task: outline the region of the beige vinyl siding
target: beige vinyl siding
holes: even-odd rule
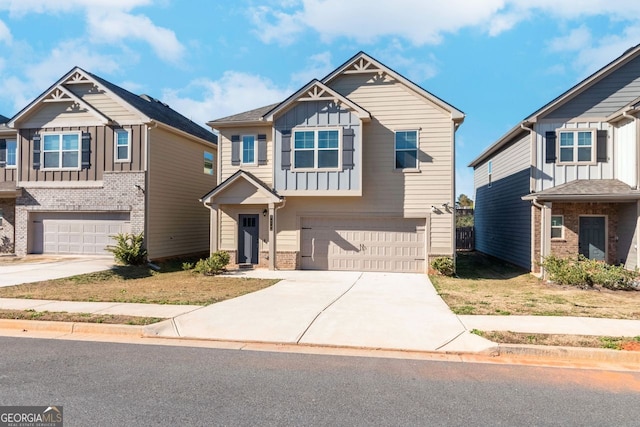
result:
[[[450,114],[402,84],[386,76],[384,82],[377,81],[377,75],[367,74],[344,75],[331,82],[331,87],[367,110],[375,119],[363,125],[363,209],[370,212],[388,212],[395,209],[401,217],[423,218],[431,213],[431,205],[440,206],[446,202],[452,204],[454,200],[453,175],[454,171],[453,150],[453,124]],[[419,129],[419,172],[404,172],[395,170],[394,131]],[[451,253],[453,245],[453,215],[445,213],[434,218],[430,234],[430,246],[432,253]]]
[[[98,89],[91,84],[70,84],[65,87],[81,98],[98,111],[117,123],[122,124],[139,123],[142,119],[139,114],[134,113],[131,108],[127,108],[122,104],[118,102],[108,95],[102,90]]]
[[[80,105],[79,107],[72,102],[50,102],[41,104],[38,109],[30,114],[25,121],[19,123],[20,128],[47,128],[71,126],[83,126],[96,124],[100,118]]]
[[[233,206],[222,206],[220,217],[220,250],[234,251],[238,249],[238,233],[237,222],[240,214],[254,214],[259,216],[258,230],[259,236],[259,242],[258,251],[268,251],[268,219],[262,215],[265,205],[237,205]],[[280,244],[280,239],[277,243]]]
[[[150,259],[155,259],[193,253],[209,251],[209,211],[198,199],[216,186],[216,174],[210,175],[203,173],[204,151],[215,153],[215,148],[194,141],[160,128],[150,130],[149,143],[149,167],[147,189],[148,206],[147,215],[147,240]]]
[[[269,126],[259,127],[233,128],[225,129],[220,133],[219,142],[219,154],[221,157],[221,177],[220,182],[222,182],[240,169],[249,172],[269,186],[273,184],[273,153],[272,128]],[[252,135],[256,136],[256,149],[258,144],[257,137],[258,133],[267,135],[267,164],[263,165],[249,165],[247,164],[233,165],[231,161],[231,135]],[[256,150],[256,163],[258,154]]]
[[[145,170],[144,153],[144,126],[140,125],[124,127],[131,130],[131,162],[114,162],[114,128],[105,126],[61,127],[38,129],[19,129],[19,139],[18,162],[20,166],[20,181],[35,181],[44,182],[67,181],[102,181],[104,171],[141,171]],[[47,171],[33,169],[33,135],[45,132],[66,132],[73,131],[87,132],[91,134],[91,155],[89,168],[75,171]]]

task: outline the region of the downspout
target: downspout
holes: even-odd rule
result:
[[[151,130],[157,128],[157,122],[151,120],[148,124],[147,122],[145,137],[146,137],[145,146],[146,153],[145,158],[145,170],[146,168],[145,178],[144,189],[145,187],[144,195],[145,199],[144,206],[144,222],[143,229],[145,244],[147,251],[149,251],[148,231],[149,217],[148,218],[150,210],[149,208],[150,190],[149,186],[150,178],[149,180],[150,172],[150,144]]]
[[[285,207],[287,198],[283,198],[280,204],[275,206],[274,212],[273,223],[273,262],[274,270],[277,270],[277,237],[276,239],[278,229],[277,226],[277,217],[278,219],[277,211]]]

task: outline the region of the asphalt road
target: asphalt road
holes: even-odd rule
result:
[[[375,426],[545,426],[637,426],[640,419],[640,373],[371,358],[327,356],[179,347],[0,337],[0,405],[63,405],[65,426],[206,426],[210,425],[275,426],[332,425]]]

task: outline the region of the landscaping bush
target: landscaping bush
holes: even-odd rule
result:
[[[431,265],[432,269],[436,270],[439,273],[445,276],[453,276],[455,272],[454,263],[452,257],[439,257],[432,260]]]
[[[208,258],[199,260],[193,269],[194,272],[199,273],[205,275],[215,275],[225,271],[225,267],[229,264],[230,258],[229,254],[225,251],[217,251]]]
[[[107,251],[113,253],[116,260],[121,263],[127,265],[140,265],[146,262],[147,251],[144,245],[143,232],[137,235],[129,233],[120,233],[111,237],[115,239],[116,245],[107,247]]]
[[[623,266],[613,266],[600,261],[588,259],[582,255],[572,258],[561,258],[551,255],[544,259],[542,266],[548,274],[550,280],[557,284],[587,288],[598,286],[614,290],[629,290],[634,289],[634,281],[636,277],[636,273],[625,269]]]

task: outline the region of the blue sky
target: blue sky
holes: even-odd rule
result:
[[[396,0],[392,2],[372,0],[230,0],[0,0],[0,114],[11,117],[76,64],[136,93],[146,93],[169,103],[173,108],[200,123],[282,100],[313,78],[321,78],[361,49],[467,114],[457,134],[457,193],[473,194],[472,172],[466,165],[517,122],[640,41],[640,0],[582,0],[578,3],[560,0]]]

